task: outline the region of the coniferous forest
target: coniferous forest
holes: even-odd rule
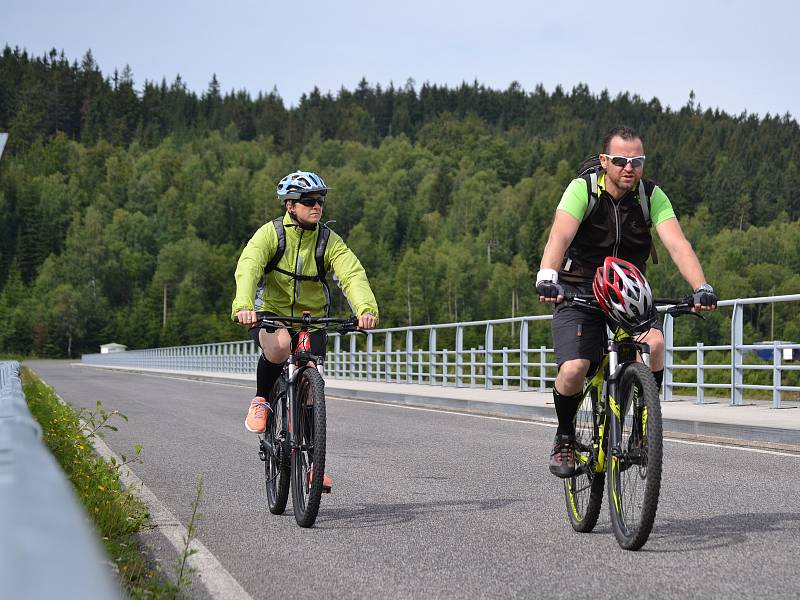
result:
[[[586,87],[524,90],[516,83],[501,91],[473,82],[454,87],[414,83],[384,87],[363,81],[354,88],[325,94],[313,87],[291,108],[276,93],[225,92],[215,75],[202,95],[187,89],[182,80],[136,83],[130,70],[102,74],[89,52],[79,61],[53,51],[41,58],[6,46],[0,58],[0,130],[10,133],[0,165],[0,352],[73,357],[113,341],[135,348],[244,339],[244,331],[229,320],[237,257],[258,226],[283,212],[274,194],[278,179],[296,169],[317,171],[332,186],[324,216],[362,260],[378,298],[383,326],[460,321],[546,313],[533,294],[532,282],[557,202],[583,157],[599,151],[604,132],[623,123],[643,132],[647,157],[646,173],[664,188],[721,299],[800,292],[800,130],[791,116],[730,114],[703,108],[690,93],[685,106],[671,109],[634,95],[591,91]],[[747,309],[746,339],[800,340],[800,315],[790,305]],[[647,269],[656,296],[682,296],[690,291],[661,247],[661,263]],[[703,321],[693,320],[683,335],[710,344],[728,342],[728,312]],[[549,328],[532,331],[532,345],[549,343]],[[346,303],[339,298],[335,313],[346,314]]]

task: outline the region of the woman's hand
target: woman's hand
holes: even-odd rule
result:
[[[366,330],[374,328],[377,322],[377,318],[373,314],[366,312],[358,317],[358,328]]]
[[[249,326],[257,322],[256,312],[252,310],[242,309],[237,312],[237,319],[239,323],[245,326]]]

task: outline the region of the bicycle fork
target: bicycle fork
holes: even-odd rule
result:
[[[625,459],[625,452],[622,447],[622,433],[623,421],[627,413],[628,402],[638,402],[637,388],[632,389],[632,398],[623,398],[621,404],[619,398],[622,367],[619,362],[619,345],[616,340],[609,343],[608,362],[609,373],[607,390],[608,398],[605,416],[605,424],[608,429],[609,442],[608,447],[611,460],[615,467],[609,470],[612,477],[620,473],[624,465],[619,464]],[[649,366],[649,347],[645,344],[637,342],[630,342],[641,357],[645,366]],[[618,511],[621,509],[621,502],[616,493],[617,486],[612,481],[612,499]],[[633,416],[631,426],[637,427],[635,416],[636,408],[634,405],[632,412]],[[643,414],[643,426],[646,421],[647,415]]]

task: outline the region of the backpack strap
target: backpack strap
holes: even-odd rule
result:
[[[327,246],[331,231],[329,227],[325,224],[320,223],[318,237],[315,252],[315,257],[317,269],[317,275],[318,281],[322,284],[326,300],[325,307],[325,313],[328,317],[331,301],[331,296],[329,287],[326,279],[327,273],[325,266],[325,255]]]
[[[286,244],[285,229],[281,218],[277,218],[273,221],[278,239],[278,247],[275,253],[265,268],[264,273],[275,271],[300,281],[317,281],[322,284],[326,300],[325,313],[328,314],[331,301],[330,290],[326,278],[327,272],[325,268],[325,254],[331,231],[327,225],[320,223],[318,236],[315,251],[315,259],[317,270],[317,275],[304,275],[291,272],[276,266],[285,252]]]
[[[638,197],[641,209],[648,229],[652,228],[652,221],[650,213],[650,201],[652,192],[655,186],[654,184],[646,185],[644,179],[640,179],[638,191]],[[658,256],[655,243],[651,243],[651,249],[650,253],[653,264],[658,264]],[[650,193],[646,192],[648,187],[650,188]]]
[[[648,194],[647,194],[644,181],[640,179],[638,191],[638,196],[641,209],[648,227],[649,229],[652,225],[652,221],[650,215],[650,199]]]
[[[275,253],[267,264],[264,269],[264,274],[268,273],[276,269],[278,263],[284,255],[286,246],[286,239],[282,216],[272,220],[276,232],[278,245]]]
[[[589,218],[596,208],[598,203],[599,198],[598,171],[593,171],[583,175],[582,178],[587,182],[588,200],[587,211],[584,214],[582,221],[585,221]]]
[[[317,271],[320,281],[324,281],[327,274],[325,267],[324,260],[327,245],[331,231],[327,225],[319,223],[319,231],[315,253],[315,258],[317,267]]]

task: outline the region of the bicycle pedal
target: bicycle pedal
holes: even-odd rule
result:
[[[332,488],[323,486],[321,491],[322,491],[323,494],[328,494],[332,493]]]

